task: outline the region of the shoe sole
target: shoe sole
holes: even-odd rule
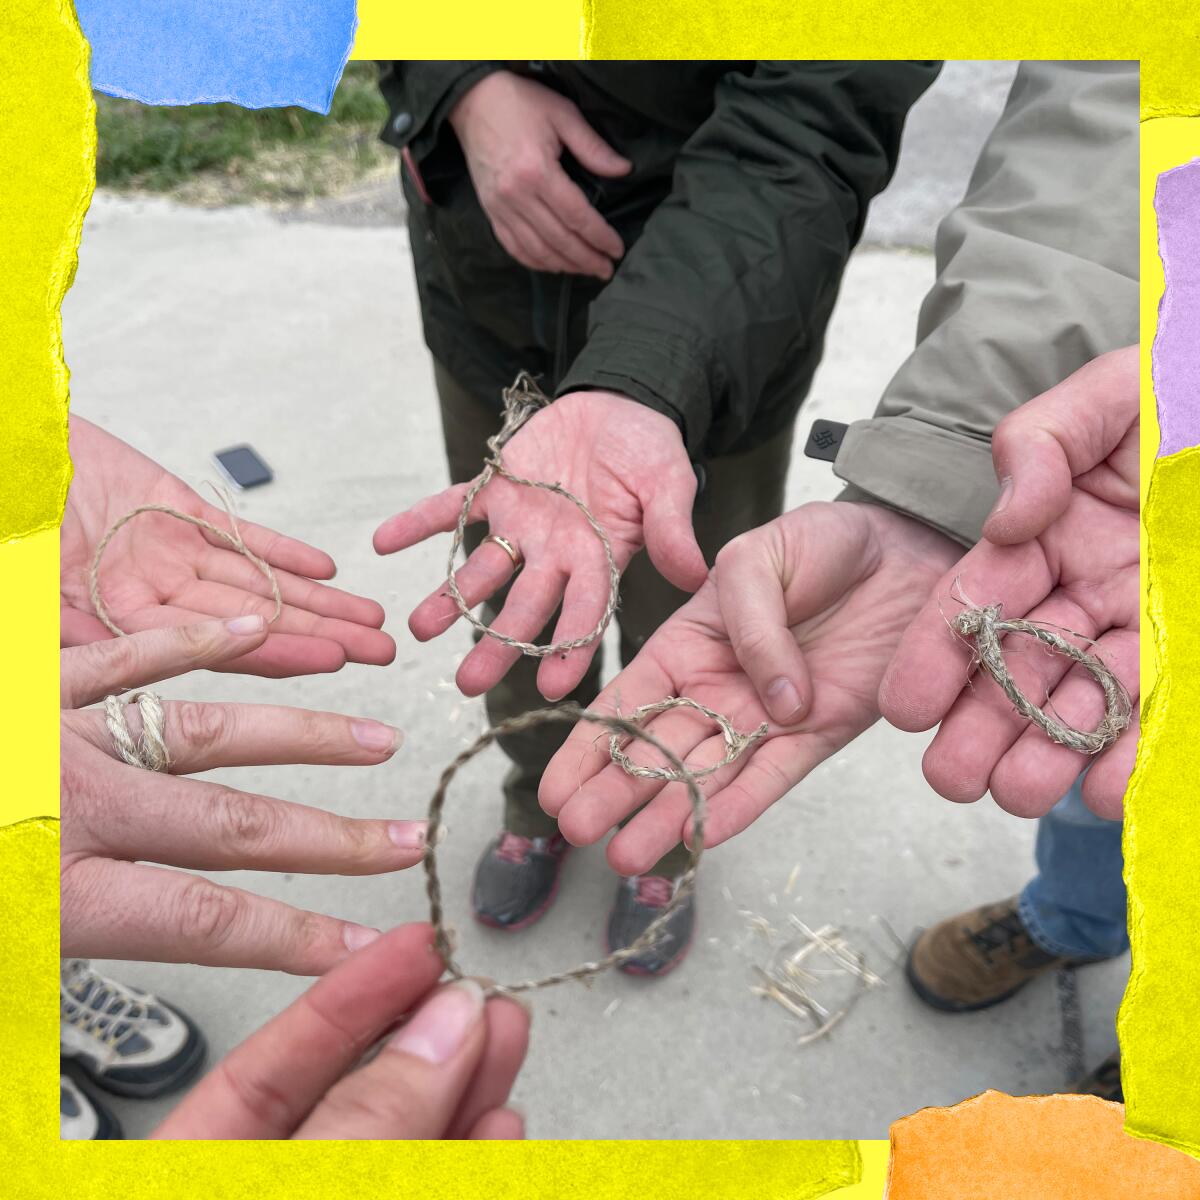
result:
[[[1039,976],[1032,976],[1001,994],[979,1001],[969,1002],[955,1001],[940,996],[928,989],[915,973],[911,953],[906,959],[904,971],[906,979],[915,994],[928,1006],[938,1011],[949,1013],[962,1013],[982,1011],[1002,1003],[1014,996]],[[1107,960],[1100,959],[1088,960],[1066,960],[1057,966],[1080,967]],[[1044,975],[1058,968],[1049,967],[1039,974]]]
[[[570,852],[565,851],[559,861],[559,868],[550,891],[542,904],[529,915],[523,918],[519,922],[506,924],[472,908],[473,916],[477,922],[489,928],[512,933],[518,932],[533,925],[548,911],[558,894],[562,877],[562,866]]]
[[[95,1070],[84,1059],[69,1059],[93,1086],[113,1095],[136,1099],[151,1099],[177,1091],[192,1082],[202,1069],[206,1060],[208,1048],[206,1040],[200,1029],[175,1006],[171,1008],[187,1022],[189,1029],[189,1038],[185,1046],[186,1051],[175,1071],[169,1077],[144,1082],[119,1079]]]

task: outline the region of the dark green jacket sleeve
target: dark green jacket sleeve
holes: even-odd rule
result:
[[[915,350],[890,383],[873,418],[851,424],[834,463],[834,472],[851,486],[843,498],[875,501],[921,520],[966,545],[975,544],[998,492],[991,461],[990,434],[1004,414],[1053,386],[1098,355],[1138,341],[1138,166],[1139,162],[1138,63],[1023,62],[1004,111],[980,155],[964,200],[941,222],[936,239],[937,281],[922,304]]]
[[[462,172],[462,160],[457,141],[446,127],[447,116],[459,99],[486,75],[504,67],[501,61],[379,61],[380,89],[389,108],[389,118],[380,135],[385,142],[411,154],[426,186],[433,188],[444,175]]]
[[[905,114],[936,76],[938,63],[898,62],[760,62],[750,74],[731,72],[718,85],[714,113],[686,143],[675,168],[673,188],[590,311],[588,340],[559,387],[559,393],[589,388],[619,391],[677,419],[691,453],[699,454],[712,431],[727,445],[749,426],[782,361],[818,350],[847,259],[862,230],[869,201],[892,177]]]

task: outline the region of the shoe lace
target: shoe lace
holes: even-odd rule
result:
[[[533,844],[532,839],[506,832],[502,832],[496,853],[498,858],[516,864],[524,863]]]
[[[664,877],[654,876],[643,876],[638,878],[635,891],[635,897],[638,903],[647,907],[662,908],[668,904],[674,892],[674,885],[673,881]]]
[[[96,973],[85,960],[69,960],[64,964],[60,977],[60,1016],[63,1021],[81,1029],[112,1050],[143,1028],[152,1015],[146,1002],[117,981]]]
[[[989,965],[993,963],[993,954],[1001,950],[1010,954],[1014,953],[1018,940],[1029,937],[1017,911],[1006,910],[992,917],[982,928],[976,931],[967,931],[971,939]]]

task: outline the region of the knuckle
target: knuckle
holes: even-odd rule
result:
[[[295,1105],[288,1095],[274,1084],[264,1073],[232,1067],[227,1060],[221,1060],[216,1068],[218,1077],[222,1077],[228,1089],[246,1111],[273,1127],[289,1129],[296,1118]]]
[[[253,854],[274,841],[278,837],[279,823],[274,806],[264,798],[232,788],[218,786],[213,807],[215,821],[226,848],[236,853]]]
[[[414,1087],[408,1076],[406,1057],[385,1047],[369,1068],[347,1077],[328,1095],[326,1103],[336,1115],[339,1125],[348,1129],[360,1127],[375,1128],[382,1126],[392,1133],[402,1131],[409,1136],[420,1136],[428,1124],[427,1105],[414,1095]]]
[[[179,625],[174,632],[181,652],[189,659],[194,659],[202,657],[210,650],[212,643],[212,634],[211,627],[206,623]]]
[[[203,754],[213,751],[226,743],[232,732],[232,714],[224,705],[182,701],[170,703],[168,709],[181,745]]]
[[[190,878],[179,894],[176,903],[175,923],[178,931],[185,939],[195,938],[208,945],[220,946],[226,942],[240,919],[242,904],[236,892],[213,883],[201,877],[196,876]]]

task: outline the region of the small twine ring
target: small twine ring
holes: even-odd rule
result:
[[[683,771],[695,778],[707,776],[732,763],[755,742],[767,734],[769,726],[765,722],[749,734],[738,734],[727,717],[688,697],[670,697],[660,701],[643,705],[630,714],[628,720],[639,726],[646,717],[679,707],[690,707],[718,725],[725,741],[726,753],[720,761],[704,768],[684,767]],[[631,776],[668,782],[684,780],[684,775],[674,768],[643,766],[633,763],[622,748],[622,735],[614,731],[610,736],[609,747],[611,760]]]
[[[506,553],[513,563],[514,570],[519,570],[523,563],[523,557],[511,541],[498,534],[492,533],[483,539],[484,543],[492,543],[496,545]]]
[[[487,995],[509,995],[548,987],[570,980],[586,980],[651,948],[670,919],[693,892],[697,869],[703,852],[705,800],[695,776],[672,751],[630,719],[596,713],[571,703],[521,714],[484,730],[472,745],[463,750],[443,772],[429,805],[424,867],[436,948],[446,964],[448,973],[455,979],[465,978],[463,970],[454,959],[453,939],[445,921],[440,880],[436,862],[436,851],[448,787],[459,769],[499,738],[549,722],[570,722],[587,721],[607,727],[614,735],[621,734],[647,742],[669,762],[687,788],[692,807],[693,835],[688,866],[680,877],[670,902],[633,943],[598,960],[540,978],[508,985],[492,984],[486,990]]]
[[[158,772],[169,771],[170,758],[164,739],[164,712],[160,696],[153,692],[140,690],[123,697],[112,693],[104,699],[105,720],[119,755],[128,765]],[[127,705],[137,703],[143,726],[140,738],[135,741],[128,727],[126,716]]]
[[[1001,620],[1001,605],[966,608],[954,618],[953,627],[960,635],[973,640],[978,661],[1004,692],[1018,713],[1037,726],[1054,742],[1086,755],[1096,755],[1113,743],[1128,725],[1132,714],[1132,702],[1125,687],[1105,663],[1049,628],[1023,619]],[[1000,638],[1005,633],[1023,634],[1034,638],[1083,666],[1101,686],[1105,699],[1105,715],[1093,731],[1081,731],[1056,720],[1026,697],[1018,688],[1005,664]]]

